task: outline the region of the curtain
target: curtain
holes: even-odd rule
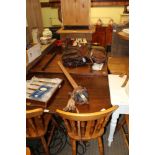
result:
[[[28,26],[29,31],[31,39],[30,37],[31,41],[32,40],[32,36],[31,33],[33,28],[38,28],[39,34],[39,36],[41,36],[43,29],[43,24],[42,19],[41,8],[40,1],[38,0],[26,0],[26,15]]]

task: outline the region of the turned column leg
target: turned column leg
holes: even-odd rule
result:
[[[108,146],[110,147],[113,140],[113,136],[115,131],[116,126],[118,117],[119,117],[119,112],[116,110],[112,115],[112,117],[110,125],[110,131],[108,139]]]
[[[103,152],[103,145],[102,138],[100,137],[98,137],[98,143],[99,153],[100,155],[104,155]]]

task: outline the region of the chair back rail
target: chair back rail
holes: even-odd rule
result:
[[[93,113],[84,113],[80,114],[67,112],[62,111],[57,109],[56,111],[63,119],[68,132],[68,135],[72,138],[76,139],[77,140],[87,140],[96,138],[100,136],[104,133],[104,128],[107,123],[112,112],[118,108],[118,106],[114,106],[104,111],[97,112]]]
[[[27,110],[26,113],[26,117],[27,119],[30,118],[42,115],[43,113],[43,109],[41,108],[36,108],[38,109]]]
[[[43,115],[43,109],[41,108],[37,108],[39,109],[30,110],[26,111],[26,133],[27,137],[40,137],[44,135],[46,131],[47,126],[45,122],[45,115]],[[51,116],[47,117],[50,121]]]
[[[44,110],[41,108],[36,108],[38,109],[31,110],[27,110],[26,113],[26,138],[27,138],[31,139],[30,138],[34,139],[35,138],[40,138],[46,155],[50,155],[49,149],[48,147],[50,144],[54,130],[56,126],[56,124],[54,124],[54,120],[52,119],[52,115],[47,113],[44,113]],[[51,120],[53,124],[49,137],[48,135],[48,139],[46,141],[45,137],[44,137],[47,131],[49,123],[50,123]]]

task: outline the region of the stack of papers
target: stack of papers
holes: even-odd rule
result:
[[[102,70],[102,68],[104,64],[102,63],[100,64],[94,63],[92,67],[93,70]]]

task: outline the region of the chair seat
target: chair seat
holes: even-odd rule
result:
[[[56,112],[61,116],[64,121],[65,125],[67,129],[68,136],[69,136],[72,147],[72,155],[76,155],[76,141],[87,141],[93,139],[97,139],[98,141],[98,146],[100,155],[103,155],[103,147],[102,136],[104,132],[104,129],[113,111],[114,111],[119,107],[115,105],[115,106],[103,111],[91,113],[80,113],[82,114],[76,113],[66,112],[57,109]]]
[[[127,57],[109,57],[108,62],[108,67],[110,74],[120,74],[127,73],[129,66],[129,58]]]

